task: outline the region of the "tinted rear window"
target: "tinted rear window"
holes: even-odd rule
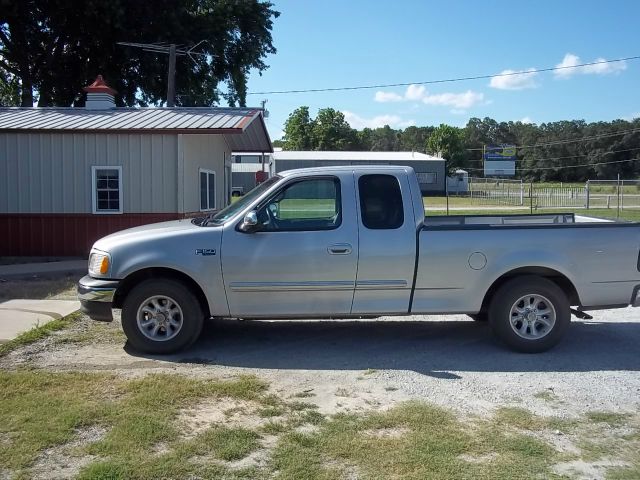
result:
[[[400,187],[398,180],[395,176],[378,174],[360,176],[358,182],[362,222],[365,227],[369,229],[395,229],[401,227],[404,221],[403,202]]]

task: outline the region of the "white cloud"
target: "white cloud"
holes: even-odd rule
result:
[[[421,101],[428,93],[423,85],[409,85],[406,90],[405,95],[405,100],[416,101]]]
[[[378,102],[399,101],[404,101],[421,102],[428,105],[450,106],[458,110],[463,110],[484,102],[484,94],[470,90],[462,93],[452,93],[430,94],[423,85],[417,85],[413,84],[408,86],[403,96],[393,92],[386,92],[378,91],[375,95],[374,100]]]
[[[389,92],[377,91],[375,95],[374,100],[381,103],[403,101],[403,97],[393,92]]]
[[[602,62],[607,61],[601,57],[597,58],[591,62],[584,62],[576,55],[570,53],[566,53],[562,61],[555,66],[562,69],[553,71],[556,78],[569,78],[574,75],[579,74],[593,74],[604,75],[618,73],[627,69],[627,65],[626,61],[623,61],[611,63],[599,63],[577,67],[575,66],[584,63]],[[566,68],[568,67],[576,67],[574,68]]]
[[[534,123],[530,117],[526,116],[520,120],[521,123],[526,124],[532,124]]]
[[[350,111],[343,111],[346,120],[352,128],[358,129],[367,128],[378,128],[387,125],[398,128],[405,128],[408,126],[415,125],[415,120],[403,120],[399,115],[380,115],[369,118],[362,117]]]
[[[491,78],[489,86],[493,88],[505,90],[519,90],[538,87],[535,81],[537,74],[534,68],[530,68],[522,73],[518,73],[517,71],[508,69],[501,72],[501,76],[495,76]]]
[[[422,100],[426,105],[433,105],[450,106],[456,109],[467,109],[483,102],[485,94],[468,90],[466,92],[460,93],[446,93],[430,95],[427,94]]]

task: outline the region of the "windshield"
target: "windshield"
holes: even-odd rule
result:
[[[257,198],[265,191],[282,178],[281,176],[275,175],[266,181],[260,184],[243,196],[237,200],[207,219],[206,224],[221,224],[242,210]]]

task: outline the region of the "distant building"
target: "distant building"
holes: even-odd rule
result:
[[[0,108],[0,255],[87,255],[93,242],[100,237],[121,229],[152,222],[182,218],[224,207],[231,200],[232,151],[271,153],[272,147],[260,108],[115,108],[114,91],[99,77],[87,90],[86,108]]]
[[[272,176],[274,172],[274,168],[273,157],[269,154],[263,155],[250,152],[234,152],[232,155],[232,195],[237,196],[245,194],[256,186],[257,182],[256,176],[257,172],[265,172],[267,178]]]
[[[355,151],[280,151],[276,149],[272,155],[276,173],[287,170],[310,167],[353,165],[392,165],[412,167],[416,172],[422,193],[429,195],[443,194],[445,190],[446,172],[444,159],[416,152],[389,152]]]
[[[454,175],[447,177],[447,190],[449,194],[458,194],[465,193],[469,191],[469,176],[467,171],[460,169],[455,171]]]

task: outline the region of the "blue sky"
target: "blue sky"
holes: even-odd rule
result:
[[[640,2],[633,0],[619,1],[565,0],[510,1],[496,0],[475,1],[363,0],[276,0],[275,5],[282,15],[274,22],[273,37],[278,53],[267,58],[270,68],[260,76],[253,71],[249,81],[249,92],[411,82],[497,73],[507,70],[525,70],[640,55],[640,31],[637,23],[640,16]],[[353,128],[374,127],[390,124],[393,128],[446,124],[463,126],[470,117],[491,117],[497,120],[522,120],[537,123],[566,119],[605,120],[640,117],[640,60],[588,68],[566,70],[564,76],[554,72],[488,80],[479,80],[433,85],[340,92],[275,95],[249,95],[246,104],[253,106],[266,99],[269,112],[268,126],[272,139],[280,138],[285,119],[297,106],[308,105],[314,117],[319,108],[332,107],[344,112]]]

